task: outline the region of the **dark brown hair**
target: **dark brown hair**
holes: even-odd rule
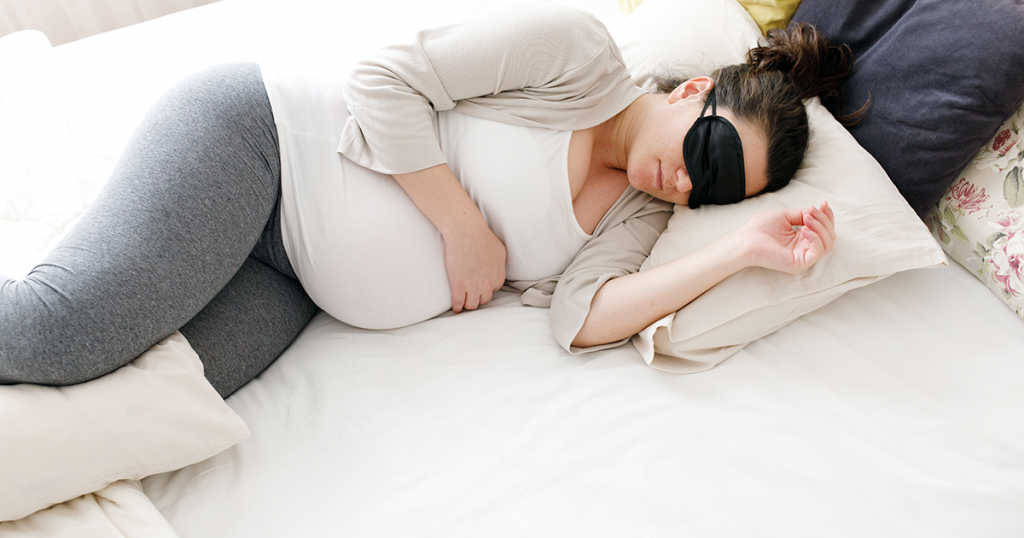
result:
[[[767,45],[756,47],[748,52],[746,63],[721,68],[712,73],[718,105],[729,109],[735,116],[761,128],[767,139],[767,168],[768,184],[764,192],[773,192],[785,186],[797,171],[806,151],[809,134],[807,117],[803,99],[819,96],[823,104],[844,124],[855,123],[866,109],[867,104],[852,115],[842,116],[842,83],[853,69],[853,54],[847,45],[835,46],[811,25],[802,23],[768,31]],[[660,77],[652,77],[658,91],[669,92],[686,80]]]

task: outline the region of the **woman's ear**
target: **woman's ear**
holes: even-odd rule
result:
[[[670,104],[693,96],[702,94],[710,90],[714,85],[714,81],[709,77],[703,76],[690,79],[680,85],[669,94],[668,101]]]

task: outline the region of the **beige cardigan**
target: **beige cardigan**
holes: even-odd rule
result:
[[[343,90],[351,115],[344,126],[338,151],[357,164],[385,174],[407,173],[446,163],[436,136],[436,112],[453,109],[471,116],[513,124],[563,130],[580,130],[593,127],[614,116],[644,93],[633,84],[618,49],[603,24],[588,13],[570,8],[547,6],[496,15],[473,22],[419,32],[412,43],[390,47],[355,67]],[[629,340],[583,349],[570,346],[588,314],[593,295],[609,279],[637,272],[670,218],[673,206],[629,187],[601,220],[591,238],[561,276],[538,282],[507,282],[510,286],[523,292],[523,304],[551,307],[550,323],[557,342],[574,354],[620,345]]]

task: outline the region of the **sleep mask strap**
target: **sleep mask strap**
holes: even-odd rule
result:
[[[733,124],[717,114],[717,102],[714,86],[709,91],[700,116],[694,123],[684,138],[683,149],[684,160],[691,180],[692,186],[688,201],[689,207],[694,209],[703,204],[728,204],[744,200],[746,193],[742,142]],[[709,104],[712,108],[710,116],[705,116]]]
[[[706,112],[709,105],[712,107],[712,116],[717,116],[717,99],[715,93],[715,89],[712,87],[709,91],[708,97],[707,98],[702,109],[700,117],[703,118]]]

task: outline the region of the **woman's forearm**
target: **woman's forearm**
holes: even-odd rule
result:
[[[393,176],[421,212],[435,225],[442,235],[447,240],[460,231],[470,230],[478,226],[487,227],[482,215],[447,164],[442,164],[419,171],[405,174],[397,174]]]
[[[771,211],[755,214],[742,226],[716,241],[688,255],[656,268],[607,281],[593,297],[587,319],[571,345],[585,347],[618,341],[637,333],[659,319],[681,308],[722,280],[744,268],[754,266],[794,274],[804,271],[832,251],[835,243],[834,214],[826,201],[817,206]]]
[[[734,232],[690,254],[653,269],[608,280],[593,297],[587,318],[571,345],[578,347],[588,347],[621,340],[639,332],[659,319],[681,308],[721,281],[751,264],[743,252],[742,241]]]

